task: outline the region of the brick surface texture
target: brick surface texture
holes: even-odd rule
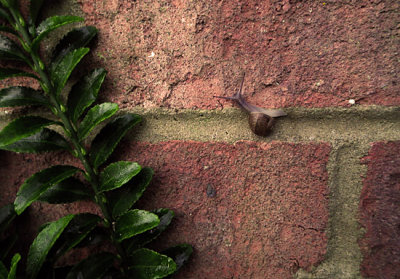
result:
[[[123,108],[138,105],[149,107],[194,108],[212,109],[220,106],[212,95],[233,95],[242,71],[247,73],[245,88],[246,96],[253,102],[265,107],[286,107],[299,106],[308,107],[349,106],[348,100],[352,99],[361,104],[400,105],[399,89],[400,62],[397,58],[400,48],[398,24],[400,20],[400,2],[395,0],[375,1],[187,1],[180,0],[166,1],[106,1],[78,0],[81,5],[87,24],[93,24],[101,30],[96,51],[92,56],[96,65],[103,64],[109,71],[107,98],[120,103]]]
[[[352,112],[369,119],[363,106],[370,107],[374,126],[381,120],[390,126],[397,113],[391,106],[400,106],[400,0],[342,1],[287,0],[205,1],[174,0],[156,1],[111,0],[107,1],[79,0],[65,0],[85,18],[85,24],[99,28],[99,35],[90,46],[92,50],[81,62],[81,68],[72,72],[71,81],[90,69],[104,67],[108,72],[98,101],[116,102],[123,111],[142,111],[155,122],[161,123],[149,137],[138,141],[133,133],[119,146],[110,161],[119,160],[136,161],[155,170],[155,177],[137,207],[149,209],[164,207],[174,209],[176,216],[172,225],[154,247],[165,248],[178,243],[193,244],[194,252],[191,262],[176,275],[177,279],[282,279],[304,276],[300,278],[328,278],[332,274],[351,274],[352,278],[400,278],[400,142],[374,142],[367,155],[370,141],[374,130],[359,131],[352,137],[340,138],[344,125],[336,125],[329,111],[339,115],[342,121],[352,121]],[[176,112],[186,114],[179,119],[179,125],[183,125],[186,116],[195,122],[204,110],[213,111],[202,119],[201,126],[208,120],[228,119],[230,111],[219,109],[235,106],[233,102],[212,98],[216,95],[230,96],[238,89],[242,73],[246,73],[244,96],[251,103],[261,107],[285,108],[289,115],[274,127],[278,130],[273,139],[251,137],[239,142],[235,130],[225,138],[221,134],[202,137],[202,142],[183,140],[199,138],[195,125],[169,135],[157,132],[163,124],[168,125]],[[67,154],[59,152],[36,155],[21,155],[0,150],[0,185],[1,189],[0,206],[13,201],[20,185],[32,174],[54,164],[80,164]],[[70,213],[99,211],[91,202],[50,206],[36,202],[27,212],[26,222],[18,229],[26,246],[31,242],[40,225]],[[30,108],[0,108],[0,125],[19,114],[30,112]],[[39,88],[39,83],[30,79],[11,79],[0,83],[0,89],[10,85],[23,85]],[[337,166],[343,146],[352,151],[354,166]],[[322,132],[319,140],[305,132],[297,138],[297,122],[315,133]],[[91,252],[84,249],[65,261],[76,261]],[[352,248],[344,247],[347,229],[354,238]],[[334,264],[351,250],[357,257]],[[60,1],[46,1],[51,14]],[[349,228],[337,226],[339,217],[345,216],[343,224],[349,223]],[[351,177],[351,186],[342,185],[346,177]],[[6,60],[0,67],[16,67]],[[289,133],[281,127],[289,127],[295,132]],[[52,46],[44,45],[42,51],[50,50]],[[169,116],[157,118],[159,111]],[[343,201],[343,188],[349,196]],[[370,133],[367,141],[362,133]],[[351,127],[343,133],[353,133]]]
[[[324,258],[327,242],[326,232],[328,217],[328,193],[326,165],[330,149],[328,144],[288,144],[284,143],[258,144],[250,142],[240,142],[235,144],[186,142],[177,141],[154,144],[129,144],[124,147],[124,157],[152,167],[155,171],[155,179],[142,202],[149,207],[166,207],[174,209],[177,215],[173,228],[169,231],[167,242],[161,241],[161,245],[174,244],[180,241],[191,243],[195,248],[193,262],[179,274],[177,278],[227,278],[289,278],[299,267],[308,269],[317,264]]]
[[[174,141],[155,144],[137,143],[133,144],[125,143],[119,150],[114,159],[138,161],[142,166],[150,165],[155,171],[155,178],[138,206],[150,209],[164,207],[173,209],[177,215],[172,226],[158,244],[161,248],[184,242],[192,244],[195,250],[191,263],[179,273],[177,278],[289,278],[299,268],[309,269],[323,260],[327,245],[328,199],[327,173],[326,166],[330,150],[329,144],[293,144],[285,143],[257,144],[250,142],[241,142],[234,144],[187,142]],[[12,201],[18,187],[30,174],[54,163],[61,162],[74,165],[74,161],[63,153],[37,156],[27,155],[14,155],[4,151],[0,184],[16,185],[6,198]],[[29,229],[26,233],[32,235],[40,224],[60,217],[64,214],[78,211],[89,212],[95,211],[94,205],[87,203],[55,207],[38,204],[30,209],[30,215],[38,217],[29,223]],[[7,176],[5,172],[14,172],[14,176]]]
[[[395,142],[383,142],[374,144],[370,151],[368,156],[364,158],[364,162],[368,165],[368,171],[364,183],[360,204],[360,212],[361,224],[366,228],[366,234],[360,242],[364,257],[361,269],[364,276],[376,278],[399,278],[400,272],[400,213],[399,209],[400,201],[400,141]]]

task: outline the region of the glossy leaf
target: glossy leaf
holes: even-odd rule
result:
[[[193,252],[193,249],[191,245],[187,244],[181,244],[167,249],[162,252],[164,254],[173,259],[176,264],[178,270],[184,265],[187,263],[190,257]]]
[[[139,199],[151,181],[153,176],[154,172],[151,168],[143,167],[139,174],[134,177],[133,179],[128,182],[127,186],[119,189],[110,195],[110,202],[112,210],[112,214],[114,218],[118,217],[128,211]]]
[[[71,271],[67,275],[66,279],[75,279],[79,278],[90,279],[96,279],[100,278],[112,267],[114,260],[114,255],[110,253],[103,252],[103,253],[92,255],[90,256],[73,267]]]
[[[8,68],[0,68],[0,80],[8,78],[24,76],[33,78],[38,79],[38,77],[33,74],[22,71],[23,70]]]
[[[5,127],[0,132],[0,148],[7,145],[14,143],[21,139],[32,135],[38,132],[43,128],[52,124],[54,124],[57,122],[37,116],[25,116],[27,117],[22,117],[15,120],[11,122]]]
[[[38,232],[40,232],[44,229],[49,225],[52,223],[50,222],[46,222],[48,223],[44,223],[39,226]]]
[[[91,41],[98,32],[96,28],[92,26],[83,26],[85,27],[76,28],[67,33],[59,42],[55,48],[53,52],[51,61],[56,64],[60,59],[62,57],[73,50],[87,46],[90,41]]]
[[[13,41],[9,38],[1,34],[0,35],[0,59],[14,60],[23,61],[27,61],[26,57],[23,53],[20,47]]]
[[[129,268],[133,275],[135,279],[153,279],[162,278],[170,274],[174,273],[176,269],[176,265],[174,261],[170,258],[166,256],[145,248],[137,250],[132,254],[132,262]]]
[[[150,230],[138,235],[133,238],[127,240],[125,244],[128,254],[130,254],[137,249],[141,248],[148,244],[159,236],[170,224],[174,216],[174,211],[167,209],[159,209],[152,212],[159,217],[160,223],[154,229]]]
[[[96,169],[107,160],[119,142],[122,138],[128,131],[131,128],[141,121],[141,117],[137,115],[133,114],[125,114],[115,119],[106,125],[99,133],[95,138],[92,143],[90,154],[90,160],[94,167]]]
[[[35,278],[39,272],[45,260],[48,253],[56,241],[72,219],[74,218],[74,215],[68,215],[58,220],[53,222],[52,222],[43,229],[37,236],[30,247],[28,254],[26,272],[29,278]]]
[[[104,103],[95,106],[90,109],[83,120],[79,126],[78,132],[78,136],[80,140],[84,139],[94,127],[106,119],[107,119],[113,115],[118,111],[118,105],[114,103]]]
[[[142,233],[155,227],[160,223],[158,216],[150,212],[143,210],[134,209],[129,211],[123,215],[118,218],[115,225],[115,230],[119,239],[116,240],[121,241],[127,239],[135,235]]]
[[[32,24],[35,24],[37,20],[38,15],[44,1],[45,0],[30,0],[30,19]]]
[[[41,194],[38,200],[52,204],[58,204],[69,203],[81,200],[86,200],[91,198],[91,193],[81,181],[75,178],[70,177],[51,187]]]
[[[96,226],[102,219],[98,216],[93,214],[87,213],[77,214],[64,230],[55,244],[52,250],[55,250],[55,259],[57,259],[63,255],[82,241]]]
[[[7,279],[8,275],[8,271],[6,267],[3,263],[4,262],[0,261],[0,279]]]
[[[54,16],[46,19],[42,22],[39,25],[36,29],[37,35],[33,41],[31,47],[33,50],[37,50],[40,43],[47,35],[50,32],[60,27],[70,23],[83,21],[83,18],[75,16]]]
[[[58,96],[64,87],[72,72],[76,66],[81,60],[90,50],[87,48],[81,48],[72,51],[68,53],[62,58],[60,62],[51,69],[51,78],[54,84],[56,92],[55,92]]]
[[[8,204],[0,208],[0,233],[2,233],[9,225],[16,216],[16,213],[14,209],[14,205],[12,204]]]
[[[16,198],[14,202],[15,210],[19,216],[30,204],[38,199],[42,193],[43,193],[49,188],[58,183],[71,176],[79,170],[78,168],[71,166],[56,165],[36,173],[29,178],[23,183],[18,192]]]
[[[104,169],[100,176],[100,182],[99,191],[107,191],[118,188],[126,183],[133,177],[139,173],[141,169],[141,167],[138,163],[134,162],[124,161],[120,161],[111,164]]]
[[[9,273],[7,279],[16,279],[17,266],[19,261],[21,260],[21,255],[18,253],[16,253],[13,257],[11,261],[11,265]]]
[[[12,107],[16,106],[35,105],[49,106],[47,99],[41,92],[28,87],[14,86],[15,87],[10,87],[0,90],[0,107]]]
[[[33,135],[19,140],[11,144],[0,147],[0,149],[17,152],[26,153],[37,153],[50,151],[63,150],[70,150],[70,146],[68,142],[64,138],[63,136],[52,130],[44,128],[37,133]]]
[[[98,93],[106,75],[106,71],[101,68],[94,70],[85,76],[73,86],[69,95],[68,102],[68,112],[73,122],[76,122],[85,110],[87,108],[96,100]]]
[[[13,29],[7,26],[1,25],[0,26],[0,31],[3,32],[9,33],[14,35],[18,35],[18,33]]]

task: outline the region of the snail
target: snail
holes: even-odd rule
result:
[[[283,110],[277,109],[267,109],[255,106],[246,102],[242,95],[242,91],[244,80],[244,75],[243,75],[240,87],[238,91],[234,95],[230,97],[220,96],[215,96],[213,97],[226,99],[230,100],[234,100],[244,109],[249,113],[249,124],[250,128],[256,135],[263,136],[267,136],[271,129],[274,123],[274,118],[288,115]]]

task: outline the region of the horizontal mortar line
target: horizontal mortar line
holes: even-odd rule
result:
[[[174,140],[190,140],[204,142],[212,141],[233,143],[238,141],[245,140],[260,142],[280,141],[295,142],[313,142],[318,141],[334,143],[338,141],[367,143],[371,142],[400,140],[400,107],[366,106],[355,106],[348,108],[285,108],[288,116],[278,118],[271,134],[266,137],[258,137],[251,132],[248,125],[248,116],[243,110],[232,108],[217,110],[193,110],[187,109],[181,110],[157,108],[149,109],[138,107],[128,110],[124,110],[119,113],[129,112],[136,113],[143,117],[143,122],[128,135],[131,140],[153,142],[153,143]],[[0,128],[4,127],[9,121],[23,114],[11,111],[0,113]],[[51,115],[41,110],[31,110],[31,114],[51,117]]]
[[[334,143],[338,141],[358,142],[365,143],[379,141],[385,141],[400,140],[400,107],[360,107],[358,108],[335,108],[313,109],[296,108],[286,109],[288,116],[277,119],[272,133],[267,137],[258,137],[251,132],[248,125],[247,114],[241,110],[232,108],[221,110],[181,110],[153,109],[149,110],[141,109],[129,110],[143,116],[144,120],[140,128],[131,133],[131,138],[138,141],[159,142],[173,140],[190,140],[206,142],[211,141],[227,142],[231,143],[242,140],[262,142],[277,141],[300,142],[309,142],[320,141]]]

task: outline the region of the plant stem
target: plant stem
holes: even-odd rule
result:
[[[97,172],[90,163],[87,157],[88,152],[85,147],[81,144],[75,127],[68,116],[65,112],[65,109],[54,92],[55,92],[54,87],[46,71],[45,65],[37,54],[31,48],[29,52],[34,66],[32,68],[39,76],[41,81],[41,85],[48,97],[53,107],[52,112],[59,117],[63,124],[63,127],[77,154],[74,154],[82,163],[86,172],[86,176],[91,184],[95,197],[95,201],[101,209],[104,218],[104,222],[110,233],[111,239],[117,250],[119,255],[124,262],[127,257],[126,251],[117,240],[117,236],[113,224],[115,221],[107,204],[107,199],[104,193],[99,192],[99,180]],[[13,17],[18,30],[25,44],[30,47],[32,43],[31,38],[26,29],[26,25],[18,11],[11,7],[10,11]],[[121,271],[125,274],[124,266]]]

